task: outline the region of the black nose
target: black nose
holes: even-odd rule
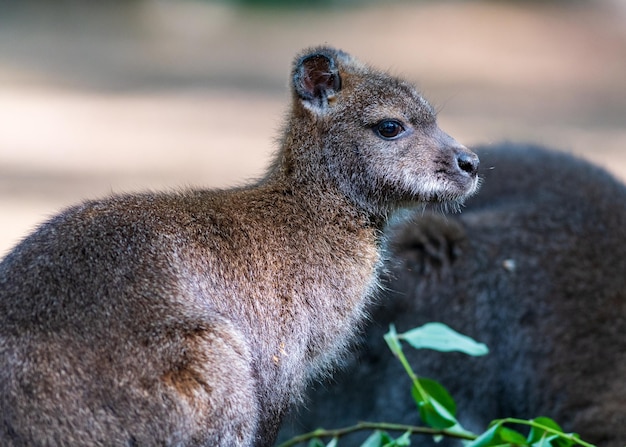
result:
[[[456,158],[458,167],[472,177],[476,175],[478,170],[479,164],[479,159],[477,155],[472,152],[468,151],[463,151],[458,153]]]

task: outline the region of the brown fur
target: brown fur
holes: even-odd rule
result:
[[[0,263],[0,432],[2,445],[145,445],[270,446],[287,405],[299,396],[308,380],[333,365],[363,319],[364,309],[376,285],[380,232],[388,214],[402,204],[436,201],[458,203],[477,188],[477,157],[437,128],[432,108],[409,84],[363,65],[346,54],[330,48],[316,48],[295,59],[293,74],[293,100],[278,153],[267,174],[259,183],[232,190],[126,195],[82,203],[55,216],[22,242]],[[394,139],[381,136],[379,122],[400,122],[403,131]]]

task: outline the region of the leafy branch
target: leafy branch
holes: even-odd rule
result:
[[[444,436],[467,440],[473,440],[477,436],[458,433],[451,431],[426,427],[398,424],[379,422],[359,422],[355,425],[337,429],[317,429],[313,431],[299,435],[284,442],[276,447],[291,447],[310,440],[322,438],[328,438],[337,439],[348,434],[366,430],[398,432],[436,436]]]
[[[403,351],[402,340],[417,349],[431,349],[444,352],[457,351],[474,356],[480,356],[488,354],[488,349],[485,345],[457,332],[440,323],[430,323],[398,335],[393,324],[384,338],[391,351],[400,362],[412,382],[411,394],[415,402],[421,419],[428,427],[424,427],[380,422],[360,422],[352,426],[331,430],[320,429],[292,438],[277,447],[291,447],[309,440],[308,447],[337,447],[340,437],[359,431],[374,431],[360,447],[403,447],[411,445],[410,436],[415,434],[430,435],[438,439],[442,437],[450,437],[465,440],[465,447],[572,447],[577,446],[596,447],[580,439],[577,434],[563,432],[562,428],[550,418],[540,417],[530,420],[511,418],[498,419],[491,422],[487,430],[481,434],[476,434],[465,429],[456,418],[456,404],[446,389],[436,381],[418,376],[411,367]],[[527,436],[509,426],[512,425],[529,427]],[[387,432],[403,432],[401,436],[395,439]],[[331,439],[328,444],[324,444],[321,439]]]

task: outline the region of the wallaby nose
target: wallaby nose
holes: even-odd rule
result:
[[[473,177],[477,175],[478,168],[480,163],[478,156],[469,150],[465,149],[458,153],[456,159],[458,167],[469,175]]]

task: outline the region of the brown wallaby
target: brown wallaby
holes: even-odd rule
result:
[[[358,420],[419,424],[416,407],[411,398],[409,378],[383,341],[383,335],[393,322],[401,332],[431,321],[440,321],[489,345],[491,353],[482,358],[406,348],[405,353],[418,374],[443,382],[456,401],[460,420],[468,428],[481,433],[494,418],[551,416],[567,430],[579,433],[583,439],[603,447],[624,447],[626,436],[626,187],[601,169],[566,154],[521,145],[506,144],[476,150],[481,160],[480,176],[484,179],[480,194],[470,200],[459,217],[420,212],[389,230],[391,263],[383,283],[389,290],[374,313],[366,338],[366,345],[334,385],[316,391],[296,423],[287,424],[284,435],[320,427],[333,428],[353,424]],[[357,445],[363,435],[339,441],[339,446]],[[436,444],[422,437],[418,445],[460,445],[459,441]]]
[[[138,445],[271,446],[287,406],[301,395],[308,380],[332,367],[359,326],[378,279],[380,232],[388,214],[404,204],[434,202],[458,204],[477,188],[478,157],[437,128],[433,109],[410,84],[370,68],[342,52],[327,47],[309,50],[295,60],[292,75],[293,99],[278,152],[266,176],[256,184],[231,190],[125,195],[79,204],[46,222],[8,254],[0,265],[0,442],[1,446]]]

